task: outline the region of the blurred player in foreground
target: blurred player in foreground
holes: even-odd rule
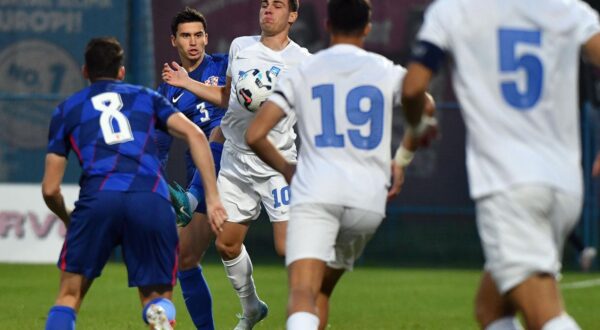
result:
[[[308,58],[310,53],[288,38],[290,28],[298,16],[298,0],[262,0],[259,15],[261,36],[247,36],[236,38],[230,47],[226,87],[208,86],[192,79],[175,63],[171,66],[165,65],[162,78],[169,84],[185,88],[206,101],[223,107],[228,105],[228,110],[222,120],[221,127],[226,138],[218,181],[221,196],[229,217],[216,239],[216,246],[221,256],[227,275],[240,299],[243,312],[236,329],[251,329],[256,323],[265,318],[268,312],[268,306],[258,297],[252,276],[253,270],[252,262],[243,243],[251,222],[257,219],[261,210],[261,206],[265,208],[273,226],[275,249],[279,255],[285,255],[285,237],[289,212],[289,197],[290,189],[283,176],[262,162],[245,143],[244,134],[250,120],[256,116],[254,112],[238,102],[238,83],[245,74],[256,70],[275,79],[285,76],[289,70]],[[296,118],[291,118],[272,131],[272,137],[280,149],[284,151],[288,159],[296,159],[295,134],[293,127]]]
[[[476,202],[477,223],[486,261],[476,300],[476,317],[481,327],[488,329],[521,329],[515,314],[522,313],[527,329],[580,329],[575,321],[566,313],[557,282],[561,267],[561,257],[564,241],[578,220],[582,204],[582,176],[579,113],[577,106],[577,74],[581,47],[596,65],[600,64],[600,24],[597,13],[580,0],[437,0],[428,8],[403,86],[403,101],[408,122],[416,126],[420,119],[425,90],[447,55],[453,59],[453,81],[467,129],[467,163],[471,195]]]
[[[351,269],[384,217],[386,200],[399,193],[403,179],[404,167],[411,161],[417,138],[435,131],[435,122],[429,117],[430,124],[408,132],[393,161],[391,157],[392,113],[394,105],[399,105],[401,84],[406,70],[380,55],[363,50],[364,41],[371,29],[371,4],[369,0],[329,0],[327,24],[332,47],[318,53],[304,62],[279,81],[274,93],[262,107],[246,133],[247,143],[262,160],[284,175],[292,187],[293,194],[286,246],[286,264],[288,268],[289,292],[287,329],[324,329],[327,325],[330,295],[344,272]],[[297,165],[285,157],[269,139],[269,132],[282,121],[294,116],[298,118],[298,128],[302,143]],[[427,112],[433,114],[433,103],[429,101]],[[389,184],[393,172],[393,185]]]
[[[179,249],[179,270],[177,274],[186,306],[193,322],[197,329],[208,330],[214,329],[211,293],[202,272],[200,262],[214,237],[207,219],[205,197],[201,176],[195,166],[188,150],[186,154],[186,162],[189,192],[187,192],[177,184],[170,189],[172,201],[176,211],[180,244]],[[205,53],[205,48],[208,43],[207,23],[205,17],[197,10],[186,8],[174,16],[171,23],[171,45],[177,50],[182,67],[188,72],[190,77],[212,86],[224,85],[226,81],[227,55],[210,55]],[[223,145],[218,128],[226,110],[203,100],[183,88],[175,87],[163,82],[158,88],[158,92],[172,102],[172,104],[198,126],[209,139],[211,151],[218,174]],[[165,167],[172,139],[166,132],[158,131],[159,154]]]
[[[178,242],[173,209],[169,200],[168,188],[158,156],[155,138],[155,125],[188,142],[195,163],[202,171],[206,189],[209,218],[217,229],[227,218],[219,198],[212,158],[207,140],[202,131],[174,108],[158,93],[145,88],[124,83],[123,50],[115,38],[97,38],[90,41],[86,47],[83,76],[91,82],[90,86],[74,94],[57,107],[51,121],[42,191],[47,206],[68,225],[67,233],[58,263],[61,273],[59,293],[55,305],[49,312],[46,326],[48,330],[74,329],[76,316],[84,297],[95,278],[99,276],[114,247],[121,244],[129,278],[129,286],[138,287],[143,309],[143,319],[155,329],[170,329],[175,320],[175,308],[171,301],[177,263],[177,248]],[[66,210],[60,187],[67,163],[67,156],[71,150],[75,151],[83,170],[80,185],[80,196],[71,215]]]

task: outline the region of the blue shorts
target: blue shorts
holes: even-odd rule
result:
[[[82,196],[75,204],[75,209],[71,216],[71,222],[60,255],[58,266],[63,271],[80,274],[91,280],[99,276],[114,247],[122,244],[123,258],[128,270],[128,282],[130,287],[140,287],[152,285],[175,285],[177,268],[178,238],[175,222],[175,214],[170,202],[156,193],[145,192],[100,191],[93,194]]]
[[[200,213],[206,214],[205,193],[201,176],[200,172],[196,170],[190,183],[187,189],[191,194],[195,196],[198,201],[198,205],[194,211]],[[217,176],[221,168],[220,167],[221,157],[223,149],[223,144],[216,142],[210,142],[210,148],[212,153],[216,171]]]

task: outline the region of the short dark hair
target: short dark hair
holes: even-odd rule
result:
[[[195,9],[187,7],[174,16],[171,22],[171,35],[176,36],[179,24],[186,23],[194,22],[198,22],[202,23],[205,30],[207,29],[207,23],[206,19],[202,13]]]
[[[299,0],[288,0],[288,5],[291,12],[298,12],[299,8]],[[261,5],[262,3],[263,0],[261,0]]]
[[[291,12],[298,12],[299,8],[299,0],[288,0],[289,6]]]
[[[90,82],[100,78],[117,78],[119,70],[123,65],[124,55],[123,49],[117,39],[113,37],[101,37],[91,39],[88,43],[85,50],[85,63]]]
[[[371,19],[371,4],[370,0],[329,0],[328,5],[328,19],[332,32],[347,35],[353,35],[360,34],[369,23]]]

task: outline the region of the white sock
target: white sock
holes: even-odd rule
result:
[[[571,318],[568,314],[564,313],[552,319],[545,323],[541,330],[580,330],[580,328],[573,318]]]
[[[191,192],[186,192],[190,206],[190,207],[193,213],[196,209],[198,204],[198,201],[195,196],[190,193]]]
[[[227,276],[241,301],[244,316],[253,315],[260,312],[259,305],[259,299],[256,292],[252,275],[253,269],[251,261],[244,245],[242,245],[242,250],[239,256],[231,260],[222,260]]]
[[[296,312],[289,316],[287,320],[286,325],[287,330],[317,330],[319,326],[319,318],[314,314],[306,312]]]
[[[504,317],[496,320],[489,324],[485,329],[486,330],[521,330],[523,329],[517,318],[513,316],[509,316],[511,317]]]

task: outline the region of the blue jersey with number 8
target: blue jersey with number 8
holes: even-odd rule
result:
[[[80,181],[82,195],[98,191],[147,191],[156,192],[168,200],[168,191],[158,153],[155,134],[156,128],[166,129],[167,118],[178,111],[163,97],[150,89],[111,80],[100,80],[73,95],[58,106],[54,112],[50,126],[47,152],[67,156],[72,149],[77,156],[83,171]]]

